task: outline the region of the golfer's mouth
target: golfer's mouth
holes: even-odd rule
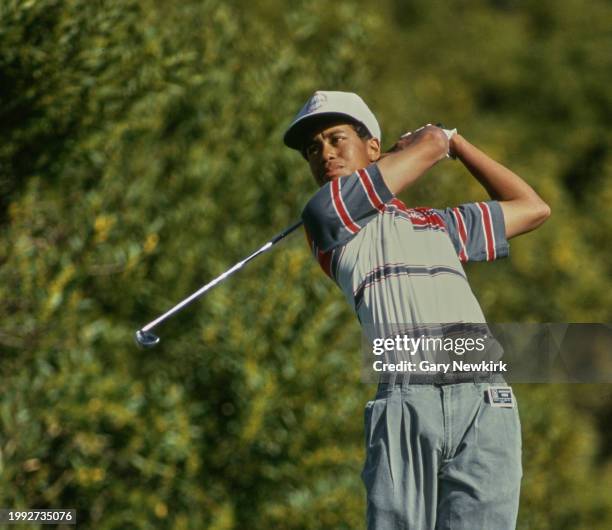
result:
[[[345,166],[335,165],[333,166],[325,167],[323,175],[326,180],[333,180],[333,179],[346,174],[344,167]]]

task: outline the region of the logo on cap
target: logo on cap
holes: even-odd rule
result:
[[[317,92],[312,97],[308,104],[306,109],[306,113],[311,113],[315,111],[324,105],[327,101],[327,95]]]

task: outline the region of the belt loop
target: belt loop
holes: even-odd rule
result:
[[[493,374],[490,372],[485,372],[483,373],[479,372],[474,372],[473,375],[473,381],[474,385],[476,385],[480,383],[490,383],[492,382]]]

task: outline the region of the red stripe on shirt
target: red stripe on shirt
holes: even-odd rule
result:
[[[425,216],[427,224],[431,226],[440,228],[445,229],[446,227],[444,222],[441,216],[440,216],[430,208],[420,207],[416,207],[412,210],[414,210]]]
[[[430,208],[422,207],[414,207],[416,208],[407,209],[406,212],[411,222],[414,226],[419,226],[431,229],[438,229],[446,232],[446,226],[442,217]]]
[[[495,251],[494,240],[491,215],[489,208],[487,204],[480,202],[479,201],[478,206],[482,213],[484,231],[485,237],[487,262],[488,261],[495,259]]]
[[[378,194],[370,177],[366,169],[359,169],[358,172],[362,186],[363,186],[370,201],[372,205],[380,211],[384,211],[384,204],[382,200]]]
[[[468,259],[466,248],[467,238],[467,234],[464,220],[462,215],[459,209],[455,207],[452,211],[456,221],[460,238],[461,247],[459,255],[460,261],[466,262]]]
[[[405,212],[408,212],[408,210],[405,204],[400,200],[396,198],[391,199],[390,204],[395,206],[399,209]]]
[[[351,218],[346,208],[340,192],[340,183],[338,177],[337,179],[332,180],[330,189],[331,189],[333,204],[342,222],[347,230],[353,234],[358,232],[360,228]]]

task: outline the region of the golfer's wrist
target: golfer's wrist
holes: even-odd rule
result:
[[[461,159],[462,150],[465,144],[465,140],[459,133],[455,133],[449,141],[449,156],[454,159]]]

